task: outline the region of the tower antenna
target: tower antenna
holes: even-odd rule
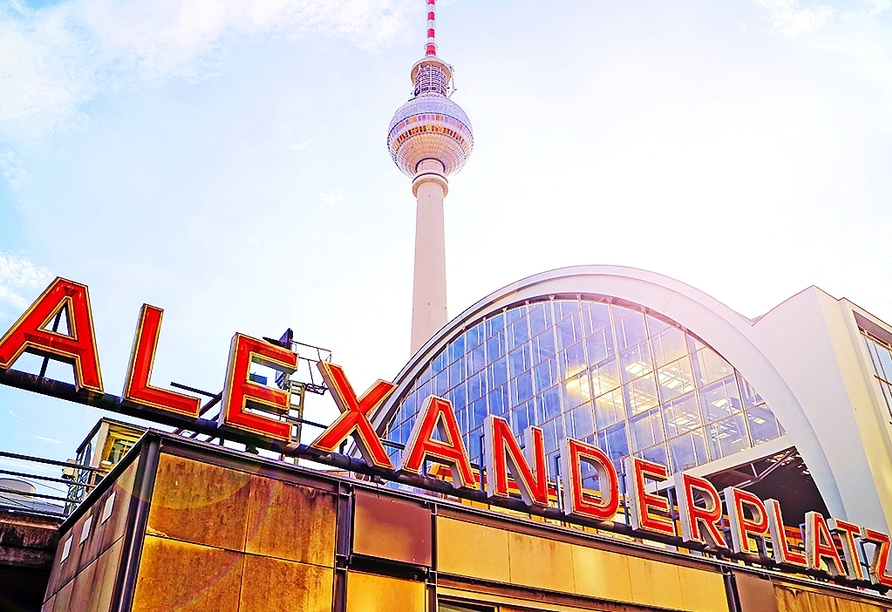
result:
[[[414,85],[413,97],[396,111],[390,123],[387,144],[393,161],[412,181],[413,194],[417,198],[411,341],[411,351],[415,352],[447,323],[444,217],[444,199],[448,192],[448,177],[462,168],[473,150],[473,135],[470,121],[465,113],[450,97],[454,90],[452,67],[437,56],[436,33],[436,0],[425,0],[427,8],[427,35],[424,57],[415,63],[409,75]]]
[[[436,57],[437,53],[437,47],[435,38],[436,28],[436,0],[427,0],[428,9],[427,18],[427,40],[425,48],[425,55],[428,57]]]

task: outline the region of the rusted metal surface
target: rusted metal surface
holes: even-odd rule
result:
[[[58,528],[62,521],[60,518],[0,511],[0,565],[14,565],[48,569],[52,563],[59,537]]]
[[[431,566],[431,511],[420,504],[370,492],[357,492],[355,500],[353,553],[361,554],[416,565]]]

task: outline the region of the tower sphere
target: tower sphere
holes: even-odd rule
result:
[[[447,176],[460,170],[470,155],[473,148],[473,136],[470,121],[464,111],[446,95],[452,76],[451,66],[434,56],[428,56],[416,63],[411,73],[415,85],[414,96],[396,111],[390,124],[387,142],[392,159],[407,176],[414,177],[421,160],[436,159],[443,164],[443,174]]]

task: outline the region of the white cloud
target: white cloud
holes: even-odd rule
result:
[[[825,5],[807,8],[802,8],[797,0],[755,0],[756,4],[766,10],[774,28],[787,36],[794,37],[801,33],[819,28],[835,14],[832,7]]]
[[[43,442],[55,444],[63,444],[61,441],[51,438],[34,434],[29,434],[29,437],[36,439]]]
[[[319,193],[318,196],[322,202],[330,208],[344,199],[345,195],[345,191],[344,187],[333,187]]]
[[[49,283],[51,276],[47,270],[34,264],[26,258],[9,255],[0,252],[0,307],[8,304],[19,310],[26,308],[31,301],[21,294],[32,296]]]
[[[6,150],[0,152],[0,175],[5,180],[12,190],[18,190],[27,179],[27,174],[20,160],[16,154],[12,149],[7,148]]]
[[[7,5],[0,9],[0,130],[0,134],[28,139],[38,138],[83,118],[81,107],[102,92],[125,86],[129,81],[170,77],[202,78],[213,72],[220,40],[228,34],[300,35],[310,32],[346,37],[363,49],[375,49],[407,35],[411,18],[424,7],[411,0],[148,0],[140,2],[118,2],[114,0],[65,0],[58,4],[31,11]]]

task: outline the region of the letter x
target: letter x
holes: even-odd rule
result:
[[[395,387],[393,383],[378,379],[361,397],[357,397],[342,368],[334,364],[320,361],[318,366],[324,380],[331,392],[341,414],[330,427],[309,446],[327,452],[333,452],[351,434],[359,450],[366,462],[385,469],[394,468],[378,436],[368,417],[371,412],[386,400]]]

